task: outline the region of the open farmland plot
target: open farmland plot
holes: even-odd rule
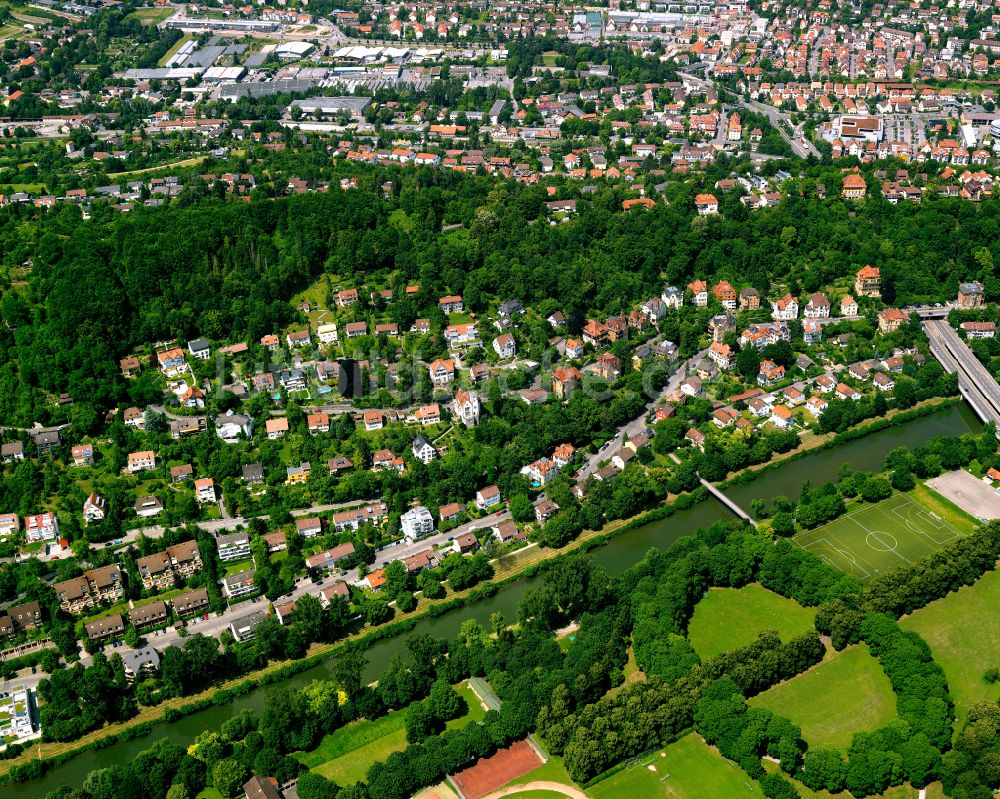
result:
[[[128,14],[126,19],[135,19],[144,25],[155,25],[171,16],[175,13],[175,9],[171,7],[158,7],[154,8],[142,8],[136,9]]]
[[[957,528],[907,495],[899,494],[874,505],[867,505],[819,528],[795,536],[793,542],[816,555],[835,568],[863,580],[867,580],[886,570],[916,561],[963,535]]]
[[[887,676],[864,644],[849,647],[802,674],[780,684],[749,700],[750,705],[766,708],[801,727],[803,738],[813,747],[835,747],[845,752],[855,732],[873,731],[896,719],[896,698]]]

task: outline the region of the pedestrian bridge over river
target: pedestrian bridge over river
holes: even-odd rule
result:
[[[757,522],[752,516],[733,500],[727,496],[718,488],[704,479],[699,477],[701,483],[708,491],[731,511],[740,518],[750,523],[757,528]]]

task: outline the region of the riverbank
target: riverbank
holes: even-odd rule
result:
[[[490,581],[451,595],[447,599],[432,601],[419,596],[417,608],[405,617],[386,625],[357,632],[332,643],[311,645],[305,657],[300,660],[275,662],[251,674],[232,679],[197,694],[167,700],[154,707],[143,707],[136,716],[126,721],[101,728],[71,742],[41,742],[16,758],[0,762],[0,783],[37,778],[50,769],[92,749],[100,749],[150,733],[155,726],[174,722],[213,705],[224,704],[259,687],[269,685],[315,667],[349,645],[358,646],[366,650],[381,640],[407,634],[422,619],[435,617],[489,597],[514,582],[535,576],[546,562],[581,551],[585,552],[632,528],[660,520],[696,505],[707,497],[706,489],[699,489],[631,518],[610,522],[599,531],[586,531],[563,547],[555,549],[543,548],[534,544],[492,561],[496,573]]]
[[[732,515],[702,488],[694,495],[685,494],[635,517],[611,523],[599,531],[587,531],[558,551],[529,546],[494,562],[496,574],[491,582],[435,602],[421,600],[415,613],[378,629],[363,631],[333,644],[313,646],[304,660],[271,664],[260,672],[235,679],[196,696],[172,700],[125,723],[93,732],[83,739],[65,744],[44,744],[14,760],[0,762],[10,799],[36,799],[60,785],[79,785],[90,770],[130,759],[162,738],[187,746],[203,729],[214,729],[242,709],[260,710],[264,702],[264,687],[281,682],[295,688],[313,679],[330,679],[330,658],[349,642],[364,648],[370,662],[366,679],[376,680],[394,656],[404,654],[407,633],[422,632],[441,639],[456,636],[461,624],[472,617],[486,625],[492,612],[515,613],[518,601],[548,560],[577,551],[593,551],[595,560],[614,577],[641,559],[652,546],[663,549],[682,536]],[[827,455],[816,449],[794,469],[794,480],[781,471],[758,471],[754,485],[732,486],[736,501],[749,504],[750,497],[788,494],[791,481],[797,486],[806,478],[816,485],[833,478],[840,463],[847,461],[859,469],[880,468],[886,453],[899,446],[916,446],[939,435],[962,435],[982,428],[967,406],[950,407],[946,401],[928,409],[910,409],[911,416],[884,430],[885,425],[843,441],[847,451],[832,450]],[[22,782],[10,782],[10,771],[16,764]],[[45,762],[37,760],[40,751]]]
[[[798,447],[788,452],[776,455],[766,462],[750,466],[738,472],[729,474],[726,479],[716,484],[720,488],[725,488],[731,485],[744,485],[752,481],[762,473],[784,466],[804,456],[849,443],[863,437],[963,403],[962,397],[935,397],[921,402],[908,409],[892,409],[879,419],[863,421],[841,433],[811,434]]]

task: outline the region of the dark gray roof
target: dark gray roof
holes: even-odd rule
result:
[[[258,463],[253,464],[248,464],[243,466],[242,473],[243,479],[250,482],[255,482],[263,479],[263,469],[262,464]]]
[[[158,670],[160,665],[160,658],[155,649],[151,646],[147,646],[137,650],[129,650],[121,654],[121,658],[126,670],[135,674],[144,668],[149,668]]]

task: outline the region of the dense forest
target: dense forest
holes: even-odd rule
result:
[[[118,375],[117,360],[140,345],[175,337],[254,341],[296,319],[288,298],[326,272],[341,286],[421,284],[420,304],[402,303],[393,312],[403,324],[425,311],[444,292],[462,293],[470,310],[482,310],[492,298],[516,298],[546,314],[562,308],[574,333],[588,315],[618,313],[661,291],[664,282],[682,285],[695,276],[720,277],[767,292],[777,283],[801,295],[846,277],[866,262],[881,266],[887,302],[939,301],[951,296],[959,280],[977,278],[985,282],[988,299],[1000,298],[1000,283],[992,272],[1000,235],[1000,201],[931,200],[920,205],[891,205],[875,200],[858,208],[812,196],[806,181],[776,208],[751,213],[733,197],[724,198],[720,218],[695,217],[687,185],[671,184],[670,202],[645,213],[620,214],[620,193],[608,188],[579,203],[580,215],[570,224],[552,226],[544,223],[544,188],[425,170],[400,172],[388,198],[371,175],[357,191],[312,194],[244,205],[184,196],[168,208],[136,209],[124,217],[99,206],[86,222],[72,205],[46,212],[15,205],[0,210],[0,244],[8,277],[0,306],[5,324],[0,333],[0,419],[14,425],[47,420],[58,410],[46,407],[42,395],[67,391],[78,401],[71,410],[81,422],[126,399],[126,385]],[[413,224],[403,227],[389,221],[396,208],[405,211]],[[462,224],[469,235],[442,234],[442,224]],[[27,286],[11,285],[27,265]]]

